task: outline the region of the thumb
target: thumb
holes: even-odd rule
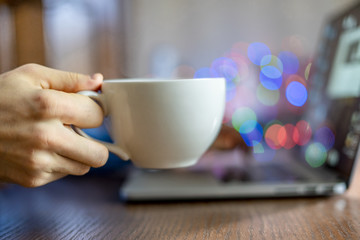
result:
[[[51,89],[58,90],[71,93],[80,91],[85,90],[95,90],[99,89],[103,81],[103,76],[99,73],[92,75],[94,76],[84,75],[79,73],[69,72],[58,70],[35,64],[28,64],[21,67],[31,76],[34,83],[44,89]]]

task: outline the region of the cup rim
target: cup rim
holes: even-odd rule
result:
[[[115,79],[108,79],[104,80],[104,83],[120,83],[118,82],[125,83],[132,83],[139,82],[150,83],[169,82],[185,82],[200,81],[219,80],[224,80],[226,79],[222,78],[216,77],[218,78],[192,78],[180,79],[160,78],[139,78]]]

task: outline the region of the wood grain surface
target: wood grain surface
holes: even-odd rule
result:
[[[355,184],[347,194],[340,196],[325,198],[259,199],[215,201],[171,202],[155,202],[131,204],[122,203],[119,199],[117,193],[122,181],[120,177],[86,176],[84,177],[69,177],[36,189],[29,189],[16,186],[8,186],[0,191],[0,239],[161,239],[307,239],[360,239],[360,205],[359,184]]]

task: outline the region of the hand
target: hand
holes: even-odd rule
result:
[[[241,136],[235,129],[230,127],[226,125],[222,125],[222,127],[216,139],[212,145],[211,148],[216,149],[220,149],[224,150],[228,149],[232,149],[236,147],[239,147],[246,151],[249,149],[246,145]]]
[[[108,151],[104,145],[77,135],[69,125],[73,124],[81,128],[93,128],[101,125],[103,117],[102,109],[89,98],[75,93],[82,90],[97,90],[101,85],[103,78],[101,74],[96,74],[92,77],[79,74],[59,71],[34,64],[28,64],[11,71],[0,75],[0,181],[15,183],[28,187],[35,187],[43,185],[68,175],[82,175],[88,172],[91,167],[99,167],[105,164],[108,157]]]

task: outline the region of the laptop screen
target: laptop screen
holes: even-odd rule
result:
[[[285,158],[299,162],[308,168],[333,170],[342,180],[348,181],[356,156],[360,138],[360,8],[360,4],[343,14],[331,18],[323,28],[316,58],[311,60],[298,57],[296,53],[285,49],[274,53],[266,44],[259,42],[237,44],[223,57],[215,59],[209,68],[198,69],[193,77],[225,77],[227,85],[227,96],[224,123],[234,128],[239,132],[247,146],[251,149],[251,159],[255,162],[275,162]],[[237,165],[242,165],[241,161],[236,160],[227,162],[222,157],[218,157],[213,171],[226,168],[235,169]],[[281,161],[283,166],[287,165],[287,161]],[[296,157],[285,157],[291,155]]]
[[[318,129],[313,137],[317,143],[314,144],[321,144],[319,149],[314,148],[314,152],[320,149],[327,149],[324,153],[325,166],[335,169],[343,179],[349,179],[358,149],[360,136],[360,3],[349,11],[333,18],[328,22],[324,29],[318,51],[317,57],[314,63],[314,70],[310,80],[309,100],[306,112],[306,116],[313,129]]]

